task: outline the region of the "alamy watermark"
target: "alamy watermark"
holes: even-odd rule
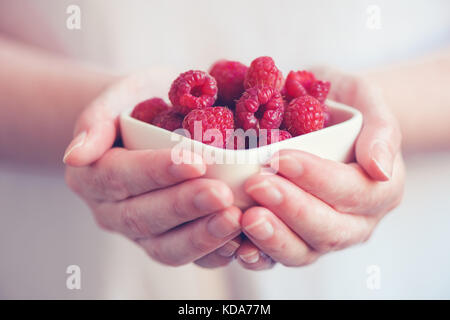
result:
[[[66,13],[69,15],[66,20],[66,25],[67,29],[72,30],[80,30],[81,28],[81,8],[77,5],[69,5],[66,9]]]
[[[366,28],[370,30],[379,30],[382,28],[381,13],[381,8],[377,5],[369,5],[366,10],[367,17],[366,20]]]
[[[280,130],[276,129],[249,129],[245,131],[242,129],[228,129],[223,132],[217,129],[208,129],[203,132],[202,122],[197,120],[194,124],[194,131],[192,137],[188,130],[184,129],[178,129],[173,132],[171,136],[171,141],[177,142],[173,148],[171,153],[172,161],[176,164],[184,163],[189,164],[200,162],[200,158],[192,156],[192,152],[202,156],[203,160],[206,164],[257,164],[266,163],[279,149],[277,145],[272,143],[281,141]],[[271,171],[275,171],[278,167],[276,163],[272,162],[270,168],[266,168]],[[259,148],[257,152],[251,152],[251,149]]]
[[[81,290],[81,268],[77,265],[69,265],[66,269],[66,274],[70,275],[66,278],[66,288],[70,290]]]
[[[368,265],[366,269],[367,278],[366,279],[366,285],[367,289],[372,290],[380,290],[381,288],[381,268],[377,265]]]

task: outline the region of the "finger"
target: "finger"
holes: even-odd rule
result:
[[[244,232],[254,245],[274,260],[288,266],[303,266],[312,263],[318,258],[318,254],[310,249],[310,248],[301,238],[285,225],[286,224],[266,208],[258,207],[253,207],[244,213],[241,224]]]
[[[77,167],[87,165],[99,159],[107,150],[111,148],[116,138],[118,127],[118,112],[113,112],[106,108],[108,107],[99,101],[84,111],[77,122],[74,134],[74,138],[67,148],[62,161],[68,165]]]
[[[337,69],[329,68],[316,68],[314,71],[316,75],[332,82],[332,86],[329,97],[359,109],[363,115],[363,127],[359,137],[356,143],[356,158],[358,162],[373,179],[380,181],[385,181],[391,178],[394,165],[394,160],[401,147],[401,133],[397,122],[391,111],[385,103],[379,89],[371,85],[364,78],[343,72]]]
[[[247,239],[245,239],[235,254],[238,256],[238,261],[240,265],[246,269],[257,271],[271,269],[276,263],[268,256],[263,253],[252,243]]]
[[[276,215],[291,229],[312,247],[319,252],[325,252],[344,248],[357,243],[363,242],[370,234],[378,218],[377,216],[372,216],[344,214],[335,211],[323,202],[298,187],[291,182],[277,175],[263,176],[259,175],[249,179],[246,183],[245,189],[250,196],[257,202],[268,209]]]
[[[179,225],[217,211],[225,209],[232,206],[233,202],[233,195],[229,187],[221,181],[208,179],[194,179],[177,185],[173,187],[152,192],[118,202],[105,202],[98,204],[94,211],[101,225],[124,234],[133,239],[159,235]]]
[[[388,184],[372,180],[358,164],[345,164],[321,158],[312,154],[295,150],[282,150],[272,159],[270,165],[276,172],[292,182],[302,189],[310,193],[328,204],[340,212],[346,213],[367,214],[374,214],[383,210],[386,204],[391,205],[389,199],[397,197],[397,193],[391,191],[395,188],[394,184]]]
[[[238,236],[228,242],[221,247],[201,258],[195,261],[196,265],[206,268],[215,268],[225,266],[232,262],[234,259],[234,255],[240,245],[241,241],[241,237]]]
[[[121,148],[113,148],[105,153],[102,158],[90,166],[78,168],[68,167],[68,184],[81,194],[88,198],[100,201],[115,201],[124,199],[157,189],[159,189],[173,185],[186,180],[199,177],[205,174],[206,170],[206,166],[201,156],[186,150],[184,155],[188,161],[179,164],[172,162],[172,154],[170,149],[160,150],[141,150],[131,151]]]
[[[64,158],[65,163],[71,166],[86,166],[98,160],[113,144],[117,136],[119,127],[119,116],[121,112],[137,104],[150,96],[160,96],[166,92],[167,85],[170,84],[170,80],[174,74],[174,70],[159,67],[146,70],[120,80],[111,86],[84,111],[77,122],[74,133],[75,138],[66,150]]]
[[[401,136],[400,130],[396,121],[385,107],[378,105],[378,109],[374,107],[372,112],[368,112],[364,114],[364,122],[362,130],[356,143],[355,151],[357,161],[373,179],[380,181],[386,181],[391,179],[393,174],[395,156],[400,152]]]
[[[151,257],[160,262],[173,266],[180,266],[196,260],[212,252],[225,244],[234,238],[241,232],[240,227],[240,220],[243,213],[236,207],[230,207],[211,216],[207,216],[187,224],[181,226],[156,238],[144,239],[137,241],[146,251]]]

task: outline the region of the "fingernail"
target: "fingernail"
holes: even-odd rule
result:
[[[253,196],[259,202],[261,202],[266,205],[276,205],[281,204],[283,200],[283,196],[279,190],[275,187],[273,185],[267,178],[260,183],[249,186],[246,190],[246,192]]]
[[[231,240],[223,246],[217,250],[217,254],[223,257],[230,257],[234,255],[236,251],[239,247],[240,246],[239,243],[233,240]]]
[[[224,238],[234,233],[240,229],[240,224],[233,214],[225,210],[225,211],[217,214],[210,219],[207,224],[207,229],[209,233],[213,236],[217,238]]]
[[[194,170],[199,175],[204,175],[206,172],[206,166],[204,163],[200,162],[201,163],[183,164],[171,164],[168,169],[169,173],[173,176],[178,179],[183,179],[187,178],[192,177],[192,172],[188,169]]]
[[[390,179],[392,174],[393,166],[393,157],[390,151],[388,146],[385,142],[380,140],[374,143],[371,150],[372,154],[372,159],[378,168],[382,173],[386,179]]]
[[[272,237],[274,233],[274,229],[272,225],[266,218],[263,217],[258,220],[252,224],[246,227],[245,228],[246,231],[254,238],[261,241],[266,240]]]
[[[243,254],[239,255],[239,258],[244,262],[249,264],[253,264],[259,261],[260,256],[258,251],[255,251],[247,254]]]
[[[275,170],[277,170],[285,176],[289,178],[297,178],[302,175],[303,171],[303,167],[299,161],[291,156],[287,155],[283,155],[283,156],[275,158],[271,161],[271,167]]]
[[[193,202],[196,208],[204,212],[211,212],[226,208],[232,205],[232,203],[227,197],[220,193],[220,191],[214,188],[209,188],[211,189],[206,189],[194,196]]]
[[[86,131],[83,131],[74,138],[67,148],[64,155],[63,159],[63,163],[67,163],[66,162],[67,159],[74,150],[80,147],[84,144],[87,133]]]

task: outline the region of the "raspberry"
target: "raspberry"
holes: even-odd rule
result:
[[[183,128],[189,131],[191,135],[191,138],[196,139],[206,144],[207,144],[222,148],[226,146],[228,136],[226,130],[234,130],[234,123],[233,114],[231,110],[225,107],[216,106],[218,107],[207,107],[203,109],[196,109],[191,111],[183,120]],[[222,135],[221,139],[216,141],[215,137],[213,136],[209,138],[205,136],[205,132],[209,129],[218,129]],[[195,134],[195,128],[201,129],[201,136],[199,137],[200,133]],[[211,132],[211,136],[215,133]],[[195,124],[197,121],[197,127]]]
[[[255,129],[274,129],[278,128],[282,122],[284,107],[284,102],[279,91],[273,88],[265,86],[266,87],[254,87],[246,90],[236,105],[236,119],[237,125],[245,130],[252,128]]]
[[[172,110],[166,110],[168,111],[164,111],[156,116],[153,120],[152,124],[161,128],[171,131],[173,131],[182,127],[183,116],[180,114]]]
[[[147,123],[152,123],[152,122],[156,115],[160,113],[169,109],[169,105],[162,99],[157,97],[143,101],[136,105],[131,114],[133,118],[143,121]]]
[[[310,89],[311,84],[315,82],[315,76],[311,73],[307,71],[290,71],[286,79],[284,88],[285,93],[284,95],[288,101],[298,97],[306,95],[308,90]]]
[[[216,80],[205,72],[196,70],[191,70],[181,74],[172,84],[169,93],[169,98],[177,112],[183,115],[188,114],[191,110],[204,108],[212,106],[216,99],[218,90]]]
[[[213,65],[210,70],[210,75],[216,79],[218,88],[218,99],[217,104],[221,105],[225,105],[231,108],[234,108],[235,100],[239,99],[239,98],[244,91],[244,80],[248,67],[237,61],[220,60]]]
[[[322,81],[318,80],[311,84],[310,89],[309,87],[308,93],[315,98],[321,103],[323,104],[326,99],[331,86],[330,82],[326,81]]]
[[[282,73],[276,66],[272,58],[265,56],[254,59],[247,71],[247,73],[244,82],[244,87],[248,89],[255,86],[268,86],[280,90],[282,89],[284,80]]]
[[[292,138],[292,136],[288,131],[276,129],[270,129],[264,130],[264,129],[259,131],[259,146],[270,145],[268,144],[279,142],[287,139]]]
[[[303,97],[296,98],[291,101],[287,107],[284,116],[283,125],[293,136],[297,136],[303,134],[322,129],[324,125],[324,115],[322,106],[318,100],[311,96],[301,96]]]

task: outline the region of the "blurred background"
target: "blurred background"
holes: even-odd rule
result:
[[[92,298],[185,298],[302,299],[314,298],[333,299],[353,298],[386,299],[450,299],[450,151],[405,152],[408,174],[404,202],[383,220],[368,244],[328,255],[306,268],[287,268],[277,265],[273,270],[256,273],[244,270],[236,265],[223,269],[210,271],[191,266],[176,268],[163,267],[149,260],[145,253],[121,237],[101,231],[97,228],[86,206],[64,184],[62,157],[50,165],[18,163],[0,159],[0,298],[56,298],[69,299]],[[416,1],[331,1],[230,1],[58,0],[0,0],[0,34],[52,51],[117,74],[125,74],[152,67],[167,67],[181,71],[192,68],[207,69],[216,59],[225,58],[250,63],[256,56],[271,55],[283,72],[323,64],[335,66],[348,71],[362,72],[414,58],[450,45],[450,2],[446,0]],[[82,270],[82,290],[69,290],[66,286],[66,267],[77,264]],[[67,7],[75,4],[81,12],[81,29],[67,28]],[[380,274],[380,286],[376,288],[366,285],[374,265]]]

